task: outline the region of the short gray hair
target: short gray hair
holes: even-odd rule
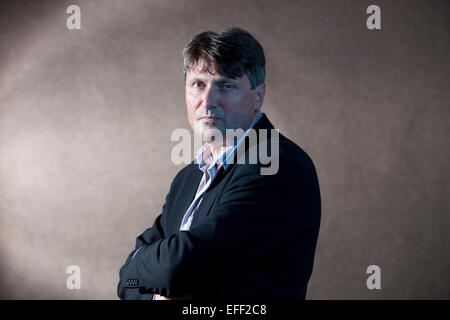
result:
[[[255,38],[250,33],[243,29],[235,27],[222,29],[217,31],[208,31],[198,34],[190,40],[183,50],[182,54],[183,58],[183,72],[185,77],[190,68],[201,61],[206,64],[203,67],[212,72],[214,66],[220,74],[230,78],[235,78],[240,77],[246,74],[250,81],[252,90],[265,81],[265,58],[263,48]]]

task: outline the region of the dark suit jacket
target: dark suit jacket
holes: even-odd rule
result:
[[[310,158],[299,146],[280,134],[279,139],[279,171],[273,175],[261,175],[262,164],[233,164],[225,171],[219,171],[196,212],[189,231],[179,231],[182,218],[193,199],[203,173],[199,169],[197,164],[192,163],[181,170],[174,178],[161,213],[156,219],[153,226],[137,237],[136,248],[128,257],[120,272],[118,294],[121,299],[152,299],[154,292],[167,296],[180,296],[193,293],[198,299],[221,300],[281,300],[304,299],[313,264],[320,223],[320,192],[315,168]],[[262,118],[255,124],[254,129],[274,129],[264,113]],[[248,140],[245,145],[248,154]],[[133,258],[137,248],[141,248]]]

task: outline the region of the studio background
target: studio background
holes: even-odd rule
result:
[[[132,0],[56,1],[2,1],[0,5],[0,299],[115,299],[119,269],[134,246],[136,236],[149,227],[160,212],[172,179],[182,167],[171,163],[171,133],[178,128],[188,128],[184,98],[184,80],[181,70],[181,49],[198,32],[239,25],[252,33],[264,47],[267,63],[266,99],[262,109],[278,129],[304,149],[314,161],[318,173],[322,199],[322,220],[313,273],[309,285],[307,299],[450,299],[449,164],[450,3],[446,1],[210,1],[196,0],[156,1]],[[66,267],[77,264],[81,269],[81,290],[66,289]],[[66,9],[72,3],[81,7],[81,30],[68,30]],[[368,30],[366,7],[376,3],[381,9],[381,30]],[[369,290],[366,285],[368,265],[381,267],[381,290]]]

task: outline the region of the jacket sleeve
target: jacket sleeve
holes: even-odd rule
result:
[[[178,184],[177,183],[179,177],[181,172],[179,172],[175,177],[170,187],[168,194],[166,195],[165,202],[162,208],[162,213],[156,218],[152,227],[147,229],[140,235],[136,239],[135,251],[131,252],[133,253],[142,246],[147,245],[151,243],[166,237],[167,235],[165,230],[167,213],[166,212],[166,206],[172,193]]]
[[[164,211],[165,213],[165,204],[163,207],[163,212],[156,218],[154,223],[152,227],[147,229],[140,235],[136,238],[136,244],[135,249],[137,249],[147,244],[149,244],[165,237],[165,234],[163,226],[164,224],[165,216]]]
[[[180,296],[201,290],[201,284],[210,281],[222,273],[229,272],[244,267],[248,263],[260,258],[281,246],[292,237],[301,233],[317,230],[320,222],[320,198],[316,173],[312,162],[298,163],[289,169],[281,167],[276,175],[261,175],[259,165],[245,165],[237,169],[218,206],[213,209],[208,217],[193,225],[189,231],[180,231],[150,243],[145,243],[131,261],[123,267],[129,278],[137,279],[138,285],[147,291],[167,296]]]
[[[162,209],[162,213],[156,218],[152,227],[147,229],[140,235],[136,239],[136,243],[135,248],[128,256],[123,267],[120,269],[119,276],[119,281],[117,289],[118,296],[122,299],[129,300],[142,300],[153,299],[153,294],[143,293],[141,289],[139,293],[139,287],[131,286],[130,278],[127,273],[127,269],[126,267],[138,252],[146,245],[148,245],[158,240],[163,239],[166,235],[164,229],[166,213],[165,214],[166,204],[164,204]],[[167,196],[166,199],[167,202]]]

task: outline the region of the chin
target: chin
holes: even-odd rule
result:
[[[221,139],[225,139],[224,133],[223,132],[221,128],[217,127],[210,127],[206,128],[202,128],[202,130],[200,130],[201,134],[202,137],[204,141],[211,142],[211,138],[213,137]],[[217,139],[216,139],[213,141],[217,141]]]

